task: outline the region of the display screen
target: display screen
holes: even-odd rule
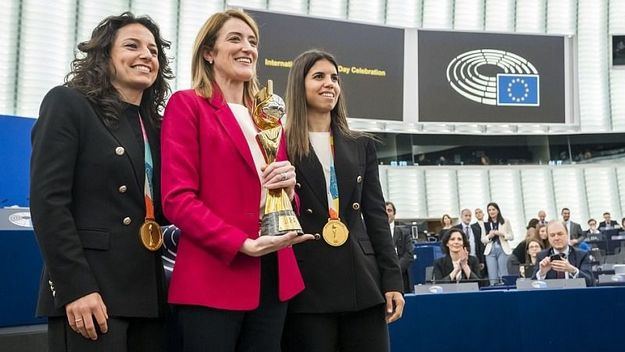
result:
[[[342,91],[347,103],[348,117],[355,118],[402,121],[403,108],[404,38],[404,30],[397,28],[344,22],[340,21],[258,11],[246,10],[259,23],[260,37],[258,67],[258,76],[262,86],[269,79],[274,80],[274,92],[283,96],[285,91],[288,73],[293,59],[306,50],[315,49],[322,49],[334,55],[339,65],[339,72]]]
[[[456,32],[418,30],[418,114],[420,122],[499,123],[566,123],[565,37],[556,36]]]

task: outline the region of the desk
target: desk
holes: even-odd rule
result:
[[[9,221],[11,215],[18,214],[28,214],[28,209],[0,209],[0,239],[1,243],[0,266],[0,277],[3,281],[0,285],[0,327],[37,324],[45,323],[46,319],[39,319],[35,317],[35,313],[42,265],[41,257],[32,227],[24,227],[16,225]]]
[[[493,291],[462,293],[449,293],[426,295],[406,295],[406,305],[402,319],[390,325],[391,347],[393,352],[425,351],[429,352],[448,351],[504,351],[508,352],[601,351],[622,351],[622,320],[625,315],[625,287],[591,287],[593,288],[525,291]],[[545,333],[554,331],[552,326],[553,316],[565,324],[554,334]]]

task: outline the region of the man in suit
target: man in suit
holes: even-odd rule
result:
[[[599,229],[602,230],[608,230],[612,229],[621,228],[620,227],[617,221],[613,220],[611,220],[611,216],[610,212],[604,212],[603,215],[604,221],[600,222],[599,225]]]
[[[544,210],[540,210],[537,215],[538,217],[538,224],[541,225],[545,225],[546,227],[547,222],[546,217],[546,213]]]
[[[410,234],[405,232],[400,228],[395,225],[396,208],[393,202],[387,201],[385,205],[393,241],[398,258],[403,278],[404,292],[408,293],[412,292],[412,287],[410,283],[409,274],[410,266],[414,260],[413,248],[414,248]]]
[[[594,279],[592,274],[590,261],[588,252],[580,250],[569,245],[569,235],[566,226],[557,220],[549,221],[547,226],[548,238],[551,248],[541,251],[536,258],[539,264],[533,276],[534,279],[542,280],[549,279],[567,279],[584,278],[587,286],[594,286]],[[553,255],[559,255],[561,259],[556,259]]]
[[[476,257],[478,259],[480,266],[480,270],[483,270],[485,266],[484,245],[481,241],[481,236],[482,232],[479,223],[471,224],[472,214],[470,209],[466,208],[461,211],[461,223],[455,226],[457,228],[463,231],[467,237],[470,244],[470,250],[469,254]]]
[[[570,244],[576,246],[585,239],[583,230],[579,224],[574,222],[569,219],[571,214],[569,208],[563,208],[561,212],[563,223],[566,228],[568,234],[570,239]]]

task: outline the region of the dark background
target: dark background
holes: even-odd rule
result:
[[[342,93],[347,100],[349,117],[401,121],[403,113],[404,36],[402,29],[298,16],[246,10],[258,23],[260,30],[260,40],[258,66],[258,74],[262,87],[268,79],[274,80],[274,92],[284,97],[288,72],[287,68],[265,66],[265,58],[284,61],[292,60],[304,51],[315,48],[327,51],[334,55],[339,65],[350,67],[357,67],[382,70],[386,71],[386,77],[353,74],[340,74]]]
[[[503,123],[565,123],[565,101],[564,38],[556,36],[454,32],[431,31],[422,30],[418,31],[418,46],[419,122],[453,122],[474,123],[478,122]],[[478,49],[496,49],[510,52],[525,58],[535,66],[540,77],[540,107],[510,106],[497,106],[481,104],[470,100],[458,94],[449,84],[446,77],[447,66],[453,58],[467,51]],[[497,73],[503,73],[502,69]]]

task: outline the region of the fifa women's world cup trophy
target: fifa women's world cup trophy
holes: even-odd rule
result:
[[[260,131],[255,137],[260,146],[267,164],[275,162],[279,146],[282,129],[280,120],[285,114],[285,104],[283,100],[280,96],[273,94],[273,82],[269,80],[267,86],[262,89],[256,94],[255,99],[253,113],[253,121]],[[290,199],[284,189],[274,189],[272,190],[267,190],[267,194],[264,213],[261,224],[261,235],[282,235],[294,230],[299,234],[303,234],[301,226],[293,210]]]

